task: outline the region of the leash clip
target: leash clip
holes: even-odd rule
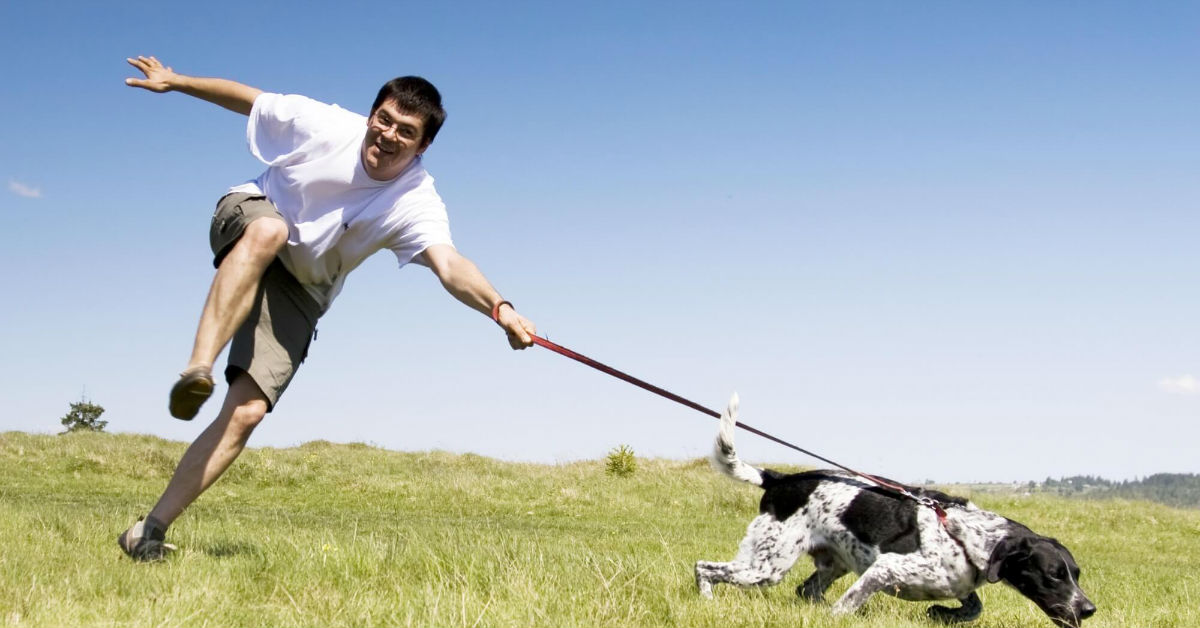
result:
[[[919,504],[930,508],[935,512],[940,522],[945,523],[947,515],[945,511],[937,500],[927,496],[915,498]]]

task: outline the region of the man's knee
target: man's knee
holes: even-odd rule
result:
[[[271,217],[262,217],[252,221],[247,225],[239,243],[250,248],[254,252],[272,256],[276,255],[286,243],[288,238],[288,229],[283,220]]]
[[[230,427],[244,437],[248,437],[249,435],[265,417],[267,413],[267,406],[264,401],[255,399],[243,403],[235,407],[230,417]]]

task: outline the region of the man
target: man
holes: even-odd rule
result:
[[[451,296],[491,318],[504,330],[513,349],[530,347],[535,327],[496,292],[475,265],[457,252],[451,241],[445,208],[420,160],[445,120],[439,92],[422,77],[399,77],[382,86],[367,117],[300,96],[272,94],[230,80],[179,75],[152,56],[126,60],[145,76],[125,79],[127,85],[159,93],[178,91],[248,116],[247,139],[251,153],[269,167],[257,179],[233,188],[218,203],[209,234],[217,270],[199,323],[191,358],[170,393],[169,410],[174,417],[190,421],[213,390],[212,363],[232,339],[225,375],[229,388],[219,414],[186,451],[165,491],[150,513],[119,536],[120,547],[136,561],[160,560],[172,546],[165,543],[166,530],[186,508],[223,473],[243,449],[254,427],[273,409],[304,358],[317,321],[341,289],[347,274],[374,252],[390,248],[402,266],[411,261],[430,267]]]

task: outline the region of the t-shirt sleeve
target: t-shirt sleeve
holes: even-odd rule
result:
[[[247,142],[251,154],[269,166],[285,165],[294,162],[308,153],[335,129],[353,122],[362,117],[333,105],[328,105],[300,95],[287,95],[262,92],[254,101],[247,125]]]
[[[439,201],[422,209],[393,239],[389,246],[401,267],[411,262],[422,263],[418,256],[428,248],[436,244],[445,244],[453,247],[447,213],[444,205]]]

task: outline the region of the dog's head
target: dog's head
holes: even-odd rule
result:
[[[1055,539],[1032,534],[1008,536],[994,550],[989,560],[987,578],[990,583],[1004,580],[1036,604],[1061,628],[1078,628],[1083,620],[1093,615],[1097,609],[1079,586],[1080,570],[1070,552]]]

